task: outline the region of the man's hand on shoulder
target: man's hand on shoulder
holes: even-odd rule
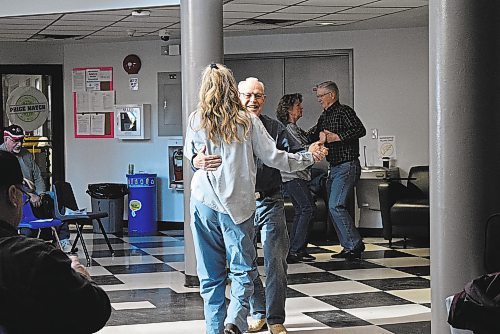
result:
[[[341,140],[338,134],[331,132],[325,129],[320,134],[320,141],[328,143],[339,141]]]
[[[193,160],[193,166],[198,169],[201,169],[207,171],[215,171],[221,165],[222,161],[222,160],[220,155],[207,155],[205,154],[206,150],[206,146],[203,146],[196,156]]]

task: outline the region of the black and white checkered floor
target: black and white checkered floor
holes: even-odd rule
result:
[[[310,263],[289,264],[288,279],[287,319],[285,324],[291,333],[388,334],[413,334],[430,333],[430,322],[431,316],[430,301],[429,246],[418,247],[410,244],[405,250],[396,242],[396,249],[391,249],[382,238],[365,238],[366,250],[361,261],[332,260],[331,255],[340,250],[340,246],[325,242],[309,245],[309,250],[318,260]],[[99,332],[105,334],[204,333],[203,306],[197,289],[184,287],[184,244],[183,231],[164,231],[155,236],[134,237],[110,235],[116,256],[111,257],[101,234],[84,233],[93,261],[89,270],[94,280],[107,291],[112,303],[113,313],[106,327]],[[79,256],[84,262],[84,257],[80,250]],[[263,267],[258,269],[263,274]]]

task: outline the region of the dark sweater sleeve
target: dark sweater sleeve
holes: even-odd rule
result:
[[[65,326],[72,333],[94,333],[104,327],[111,314],[111,308],[110,301],[105,291],[94,282],[84,277],[71,268],[71,262],[67,255],[56,249],[48,249],[44,254],[40,254],[37,266],[38,270],[34,274],[33,279],[35,280],[33,294],[39,294],[39,298],[50,304],[49,308],[51,313],[58,315],[57,326]],[[60,296],[60,298],[54,298],[54,296]]]

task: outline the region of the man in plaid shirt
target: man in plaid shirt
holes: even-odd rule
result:
[[[359,159],[359,139],[366,134],[366,129],[351,107],[340,104],[338,86],[331,80],[317,85],[316,94],[318,101],[324,109],[315,127],[310,131],[309,138],[311,142],[321,140],[329,150],[327,158],[330,165],[327,186],[329,195],[328,208],[341,245],[343,249],[340,253],[332,255],[333,258],[359,259],[365,247],[361,237],[347,209],[347,200],[360,176],[361,170]]]

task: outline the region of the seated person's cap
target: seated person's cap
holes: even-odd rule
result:
[[[15,140],[19,140],[24,138],[24,132],[22,128],[20,126],[16,125],[11,125],[5,128],[3,133],[5,138],[6,136],[10,137]]]
[[[20,186],[21,190],[25,192],[29,192],[29,188],[23,185],[23,176],[19,162],[16,156],[11,153],[6,151],[0,150],[0,166],[2,166],[2,173],[0,173],[0,186],[4,187],[8,187],[12,185],[16,185]]]

